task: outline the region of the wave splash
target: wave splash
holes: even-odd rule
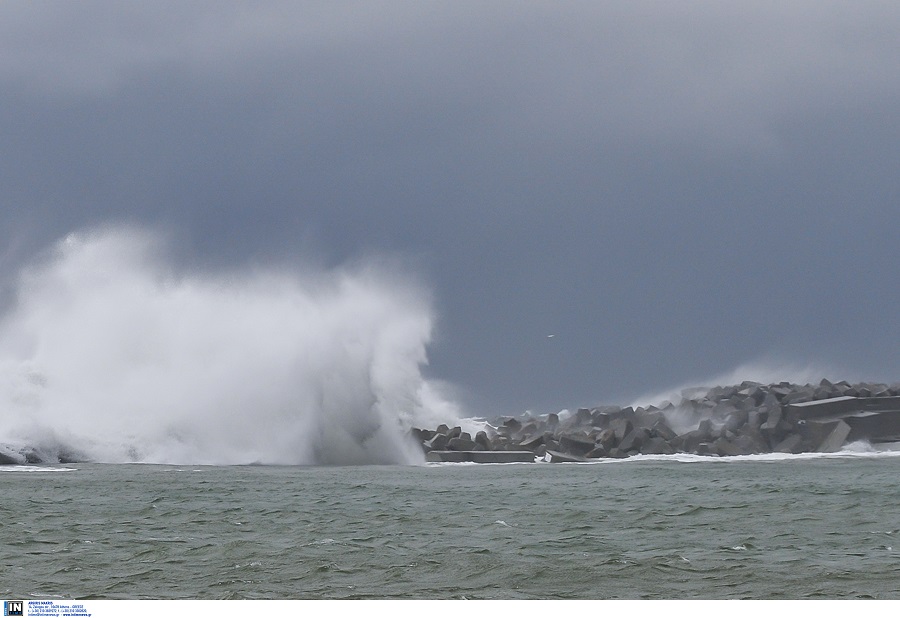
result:
[[[438,386],[421,376],[434,320],[427,297],[419,288],[377,269],[342,270],[308,276],[276,270],[220,274],[180,274],[166,257],[159,237],[144,230],[116,228],[69,236],[19,275],[15,301],[0,319],[0,444],[9,454],[33,448],[44,461],[69,458],[97,461],[214,464],[312,464],[421,463],[423,453],[405,434],[412,425],[427,426],[460,416],[456,405],[440,394]]]

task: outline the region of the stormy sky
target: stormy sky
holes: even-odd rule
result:
[[[614,403],[665,388],[766,368],[774,379],[805,369],[822,378],[900,382],[900,5],[895,2],[604,2],[398,1],[189,2],[0,2],[0,278],[6,295],[19,267],[66,233],[109,223],[126,223],[164,230],[186,268],[213,269],[296,263],[326,268],[373,259],[386,260],[431,288],[438,319],[427,374],[454,384],[472,412],[503,413]]]

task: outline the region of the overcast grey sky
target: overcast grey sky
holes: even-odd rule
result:
[[[111,221],[149,225],[172,233],[179,260],[203,268],[297,262],[333,266],[385,254],[416,274],[433,289],[438,318],[428,374],[459,386],[472,411],[509,413],[628,401],[642,393],[705,380],[750,363],[814,368],[822,377],[900,381],[900,5],[896,2],[502,2],[453,0],[445,2],[23,2],[0,2],[0,265],[7,283],[19,264],[69,231]]]

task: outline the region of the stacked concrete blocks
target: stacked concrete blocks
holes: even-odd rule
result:
[[[683,453],[723,457],[769,453],[836,452],[851,440],[900,441],[900,385],[832,383],[824,379],[818,384],[797,385],[785,382],[766,385],[754,382],[744,382],[738,385],[684,390],[678,406],[666,401],[656,407],[606,406],[578,409],[575,413],[501,418],[478,433],[474,440],[459,428],[440,427],[435,431],[413,430],[425,452],[496,452],[531,453],[534,457],[553,462],[571,462],[635,456]],[[434,460],[447,461],[462,457],[455,455],[433,455]]]

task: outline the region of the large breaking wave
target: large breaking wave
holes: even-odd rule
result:
[[[178,272],[156,235],[143,230],[116,228],[69,236],[19,275],[15,298],[0,320],[0,446],[7,455],[29,451],[48,461],[58,457],[107,462],[317,464],[418,463],[423,453],[405,434],[412,425],[428,426],[459,416],[455,406],[421,373],[434,322],[427,293],[402,278],[372,267],[306,274],[277,269],[210,274]]]

